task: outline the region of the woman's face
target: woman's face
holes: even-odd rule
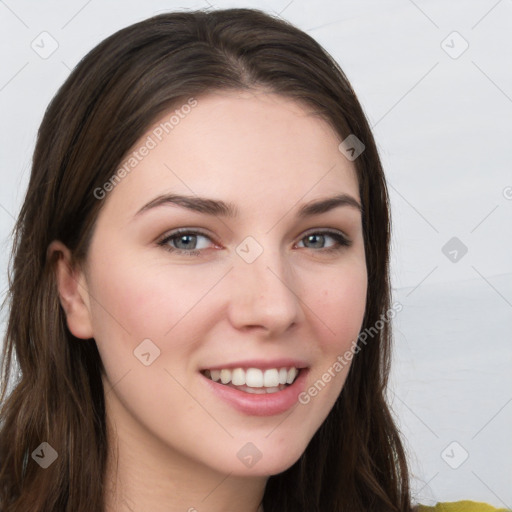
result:
[[[298,459],[330,411],[345,382],[351,362],[338,363],[361,330],[367,291],[367,277],[360,209],[346,201],[300,213],[305,206],[344,194],[360,202],[355,166],[337,149],[341,140],[326,122],[310,115],[299,104],[275,94],[222,92],[196,98],[197,103],[167,113],[142,137],[124,161],[124,177],[108,186],[90,247],[85,271],[90,326],[105,367],[104,380],[108,415],[120,435],[144,447],[144,453],[183,460],[235,475],[270,475],[284,471]],[[301,369],[292,386],[275,385],[295,376],[293,368]],[[246,384],[238,389],[211,377]],[[171,196],[187,196],[173,204]]]

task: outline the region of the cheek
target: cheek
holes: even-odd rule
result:
[[[365,311],[367,291],[367,274],[364,259],[345,267],[326,270],[326,274],[318,277],[317,283],[321,283],[315,295],[310,295],[313,300],[311,308],[315,314],[310,318],[315,318],[318,362],[317,370],[310,375],[309,383],[310,387],[305,391],[306,395],[301,403],[311,405],[319,421],[323,421],[329,412],[342,389],[352,364],[353,352],[356,346],[356,341],[361,329]]]
[[[316,295],[314,310],[318,317],[319,321],[323,323],[325,335],[321,339],[324,351],[331,353],[343,351],[357,338],[361,328],[365,310],[367,290],[367,277],[366,268],[362,265],[355,265],[339,271],[332,271],[321,281],[322,285]]]
[[[209,316],[201,306],[201,299],[215,283],[218,278],[215,272],[205,273],[194,271],[192,266],[175,269],[172,273],[168,267],[154,265],[150,262],[124,255],[113,258],[108,256],[96,258],[93,270],[94,276],[91,288],[91,305],[94,336],[106,367],[112,368],[113,377],[135,364],[134,352],[144,340],[149,339],[158,349],[152,348],[160,359],[159,363],[165,359],[169,348],[169,340],[172,340],[172,361],[178,361],[194,349],[194,339],[200,339],[193,329],[200,329],[198,318],[202,315],[204,325]]]
[[[125,256],[112,262],[105,258],[98,259],[94,271],[93,295],[98,299],[93,306],[97,326],[101,331],[102,325],[111,325],[115,329],[130,333],[134,339],[141,336],[161,338],[184,318],[193,309],[216,280],[217,276],[194,270],[192,266],[171,269],[167,266]]]

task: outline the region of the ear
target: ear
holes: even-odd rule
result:
[[[84,273],[81,269],[73,267],[73,259],[70,251],[61,241],[55,240],[48,246],[47,253],[48,260],[53,262],[56,281],[59,294],[60,303],[66,314],[67,324],[70,331],[75,337],[83,339],[88,339],[93,337],[88,288]]]

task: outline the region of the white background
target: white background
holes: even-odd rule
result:
[[[409,453],[414,499],[425,504],[470,499],[512,509],[512,343],[512,143],[512,0],[433,1],[421,0],[366,1],[302,0],[223,2],[209,2],[214,8],[255,7],[282,16],[310,34],[338,61],[354,87],[373,128],[389,183],[393,220],[392,263],[394,298],[404,306],[395,319],[395,355],[389,397]],[[78,61],[101,40],[119,29],[157,13],[209,7],[207,1],[50,1],[0,0],[0,136],[0,239],[1,288],[5,294],[11,229],[25,193],[36,134],[46,106]],[[60,46],[47,60],[40,57],[30,46],[46,30]],[[469,251],[454,263],[441,250],[451,237],[457,237]]]

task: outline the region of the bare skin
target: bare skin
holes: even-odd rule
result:
[[[312,386],[356,340],[363,321],[367,289],[367,278],[361,212],[349,204],[300,219],[296,213],[303,204],[345,193],[360,202],[355,166],[337,149],[341,140],[327,123],[309,114],[303,105],[277,95],[255,91],[213,93],[197,98],[197,106],[177,124],[104,199],[85,265],[71,269],[69,248],[55,240],[49,250],[61,253],[57,268],[58,291],[70,331],[80,339],[95,338],[106,371],[103,377],[112,454],[108,463],[106,511],[169,512],[258,512],[268,477],[293,466],[327,416],[342,389],[351,364],[345,365],[308,404],[299,403],[284,413],[267,416],[244,414],[212,392],[200,369],[248,359],[298,358],[308,364],[306,390]],[[203,197],[235,203],[240,215],[232,218],[196,212],[169,203],[136,213],[155,197],[169,193]],[[161,352],[147,367],[133,353],[147,338]],[[249,264],[236,249],[249,236],[263,251]],[[251,468],[242,462],[237,453],[249,442],[263,455]],[[178,235],[163,245],[158,244],[178,228],[200,230],[201,234]],[[350,246],[341,245],[331,233],[341,234],[350,241]],[[133,147],[139,148],[167,114]],[[194,253],[179,253],[187,243]]]

